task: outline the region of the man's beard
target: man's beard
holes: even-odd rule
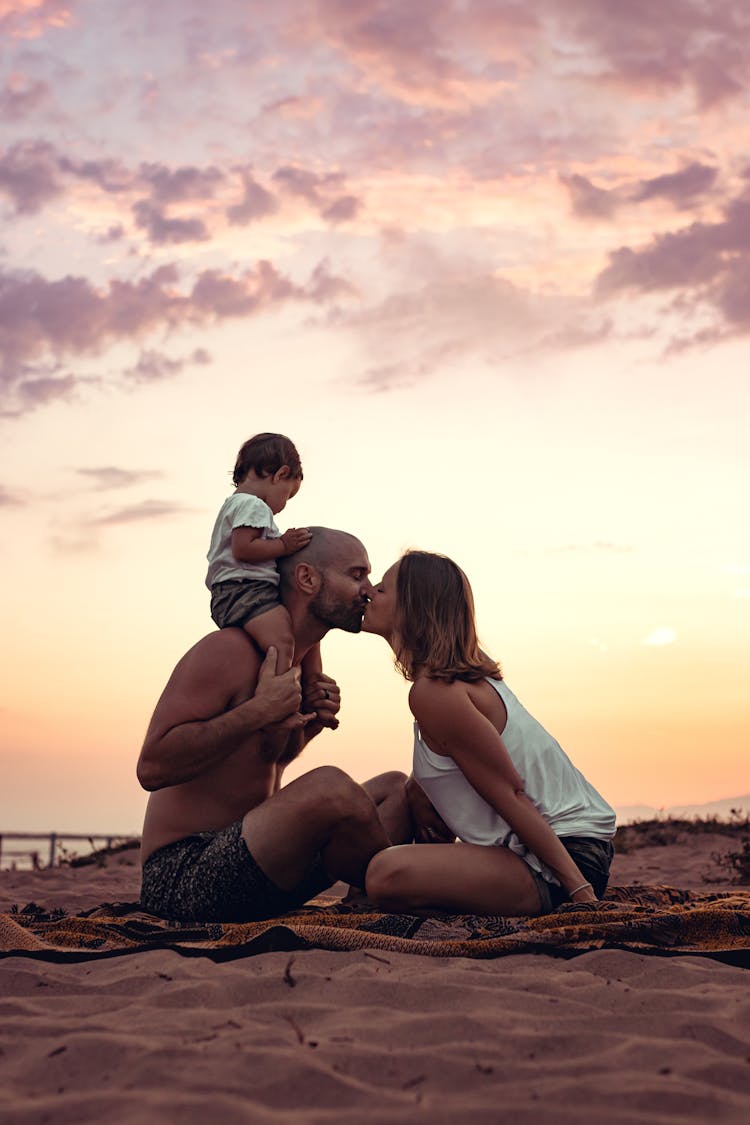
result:
[[[335,628],[352,633],[357,633],[361,631],[363,613],[368,601],[365,597],[357,598],[354,603],[345,603],[332,596],[323,577],[321,575],[321,585],[318,595],[310,602],[309,610],[312,615],[329,629]]]

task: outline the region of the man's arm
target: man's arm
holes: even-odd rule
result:
[[[274,675],[276,652],[270,648],[262,665],[249,639],[239,631],[222,630],[203,639],[178,663],[155,709],[138,762],[137,777],[143,788],[152,791],[190,781],[230,756],[250,734],[297,712],[301,701],[298,669],[292,669],[280,676]],[[238,695],[253,692],[253,697],[233,706]]]
[[[279,768],[277,772],[276,789],[280,787],[282,771],[292,761],[296,759],[308,743],[326,727],[335,731],[338,726],[337,714],[340,708],[340,690],[336,680],[320,671],[314,679],[304,682],[304,694],[302,700],[302,714],[292,715],[271,727],[265,732],[261,748],[266,758],[275,762]]]

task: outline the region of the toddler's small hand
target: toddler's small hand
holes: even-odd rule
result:
[[[284,546],[284,553],[288,555],[296,552],[308,545],[312,538],[311,532],[306,528],[297,529],[293,528],[288,530],[281,536],[281,540]]]
[[[335,680],[321,671],[312,682],[303,682],[303,696],[302,705],[306,710],[315,711],[319,723],[323,726],[334,730],[338,728],[340,722],[336,717],[341,705],[340,689]]]

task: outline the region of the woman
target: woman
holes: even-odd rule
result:
[[[415,719],[414,778],[461,844],[439,846],[423,844],[393,846],[375,855],[367,870],[367,893],[377,902],[392,909],[415,908],[500,915],[533,915],[553,911],[562,901],[593,902],[605,892],[613,850],[615,813],[570,761],[560,746],[524,708],[505,685],[498,665],[479,649],[471,588],[459,566],[443,556],[411,550],[386,572],[366,611],[363,629],[383,636],[394,650],[397,668],[412,682],[408,700]]]

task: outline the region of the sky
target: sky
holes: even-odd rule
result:
[[[750,610],[747,423],[750,316],[750,10],[743,1],[455,0],[128,1],[0,0],[0,559],[2,781],[0,830],[138,833],[145,801],[135,779],[135,762],[152,708],[177,658],[212,627],[204,581],[208,538],[241,442],[264,429],[289,434],[302,454],[305,482],[280,519],[281,527],[323,523],[361,536],[377,578],[408,546],[449,553],[472,580],[482,643],[502,664],[508,683],[613,805],[699,803],[748,792]],[[322,646],[325,667],[342,684],[341,728],[315,739],[288,776],[330,761],[358,778],[411,765],[411,728],[404,685],[381,638],[331,633]]]

